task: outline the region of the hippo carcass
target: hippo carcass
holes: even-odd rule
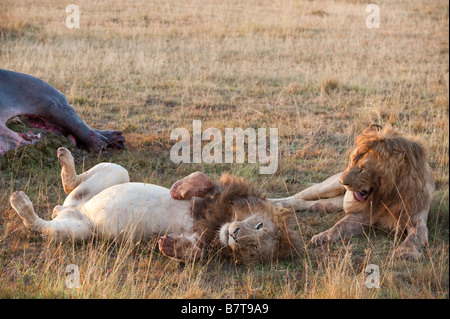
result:
[[[6,126],[6,122],[10,119],[21,115],[33,126],[60,134],[71,138],[73,142],[93,151],[105,148],[109,146],[116,148],[124,148],[125,140],[120,131],[104,131],[92,129],[80,118],[68,102],[67,97],[47,83],[30,75],[0,69],[0,157],[7,151],[24,145],[37,143],[41,136],[31,133],[18,133],[11,130]]]

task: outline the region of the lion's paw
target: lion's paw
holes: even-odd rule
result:
[[[10,203],[11,205],[21,218],[26,226],[29,228],[34,224],[36,217],[31,200],[29,198],[23,191],[17,191],[12,194],[10,198]]]
[[[176,259],[185,260],[189,259],[196,260],[200,258],[201,254],[201,250],[197,247],[188,239],[182,236],[179,236],[172,234],[161,236],[158,242],[159,248],[162,253],[167,257]]]
[[[320,233],[312,237],[311,242],[312,243],[317,246],[319,246],[323,245],[332,241],[331,237],[328,231],[326,231],[321,233]]]
[[[170,190],[170,193],[173,198],[179,200],[187,200],[195,196],[204,196],[213,189],[215,185],[211,178],[205,174],[201,172],[195,172],[180,180],[174,183]]]
[[[399,245],[401,246],[396,249],[395,254],[396,257],[404,260],[417,261],[421,260],[423,257],[423,255],[416,246],[407,246]]]
[[[32,205],[31,201],[27,195],[22,191],[16,191],[11,195],[10,200],[11,205],[16,209],[21,210],[31,205]]]
[[[69,165],[74,165],[74,161],[73,157],[71,153],[68,149],[64,147],[60,147],[57,151],[57,157],[59,162],[62,166]]]

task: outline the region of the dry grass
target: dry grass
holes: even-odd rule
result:
[[[0,296],[12,298],[28,297],[163,298],[448,298],[449,148],[448,17],[449,7],[447,1],[380,1],[381,29],[366,29],[364,1],[189,1],[174,0],[165,2],[135,1],[125,6],[118,0],[77,1],[81,10],[81,29],[65,28],[65,4],[55,0],[14,1],[4,0],[0,2],[0,64],[2,68],[32,74],[48,82],[66,94],[76,110],[91,126],[101,129],[122,129],[127,139],[127,151],[106,151],[100,155],[89,154],[79,161],[78,170],[86,169],[102,161],[112,161],[127,167],[132,179],[168,186],[188,173],[200,169],[215,177],[226,171],[248,178],[274,197],[292,194],[345,168],[349,149],[356,133],[371,123],[390,123],[404,131],[421,136],[430,150],[429,158],[436,178],[437,188],[429,220],[430,243],[423,261],[418,263],[395,260],[392,255],[396,244],[392,235],[373,229],[366,235],[322,250],[307,246],[301,259],[294,263],[280,263],[246,267],[215,259],[183,266],[160,255],[154,244],[122,245],[100,240],[80,245],[46,243],[35,234],[28,233],[7,202],[14,190],[24,190],[31,198],[39,215],[49,219],[52,207],[65,199],[56,168],[43,162],[30,166],[21,165],[20,159],[0,174]],[[257,175],[258,167],[252,164],[216,165],[175,165],[169,161],[170,131],[177,126],[191,129],[193,119],[201,119],[203,127],[216,127],[223,131],[225,127],[279,127],[280,169],[272,176]],[[314,234],[333,225],[342,215],[298,213],[305,242]],[[368,263],[380,266],[382,284],[380,289],[366,289],[364,268]],[[80,289],[67,289],[65,268],[70,264],[77,264],[81,271]]]

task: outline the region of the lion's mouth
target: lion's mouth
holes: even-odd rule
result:
[[[353,196],[356,201],[358,201],[363,202],[367,200],[372,192],[372,188],[368,190],[369,191],[365,190],[357,191],[353,192]]]

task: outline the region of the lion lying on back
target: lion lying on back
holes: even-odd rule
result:
[[[175,183],[171,190],[157,185],[129,182],[128,172],[121,166],[111,163],[102,163],[79,175],[75,172],[74,159],[67,148],[59,148],[57,155],[62,168],[61,175],[64,190],[68,195],[62,206],[56,206],[53,211],[52,220],[44,220],[37,216],[30,200],[24,192],[15,192],[10,199],[11,204],[22,219],[26,227],[43,235],[54,241],[84,241],[95,235],[114,240],[147,240],[160,235],[159,247],[163,254],[171,258],[183,260],[196,260],[206,252],[218,253],[245,263],[296,257],[301,249],[301,241],[294,210],[276,207],[244,180],[224,174],[218,183],[214,183],[211,178],[200,172],[196,172]]]
[[[363,131],[361,135],[356,138],[355,148],[351,154],[348,168],[342,173],[336,174],[325,181],[288,198],[272,200],[280,205],[287,207],[293,207],[297,210],[307,209],[316,210],[345,210],[345,216],[330,229],[314,236],[311,241],[315,244],[319,245],[363,232],[363,226],[374,225],[385,229],[396,230],[396,234],[401,234],[406,230],[407,234],[406,238],[396,251],[398,257],[413,259],[421,258],[420,248],[427,243],[428,232],[427,227],[427,218],[431,203],[434,186],[434,180],[432,172],[426,160],[426,153],[424,148],[418,140],[410,136],[400,133],[389,125],[384,128],[378,125],[371,125]]]

